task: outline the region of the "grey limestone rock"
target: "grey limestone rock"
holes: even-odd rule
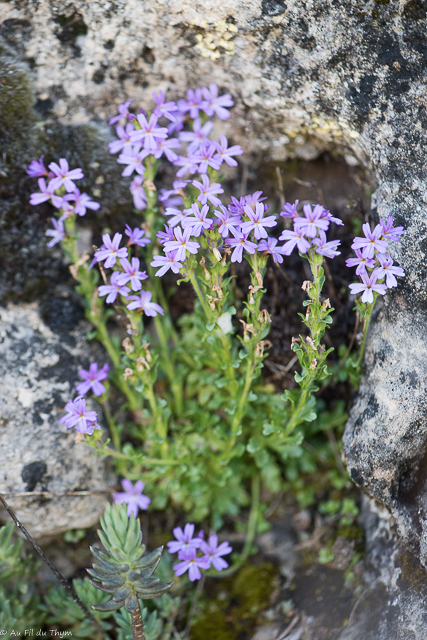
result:
[[[86,323],[79,324],[72,332],[61,331],[56,334],[42,318],[37,303],[8,306],[0,309],[0,444],[1,455],[0,476],[0,493],[23,492],[29,494],[22,497],[6,496],[7,501],[21,520],[35,537],[55,535],[69,529],[89,527],[96,523],[105,506],[106,494],[78,496],[31,496],[32,491],[56,492],[103,490],[115,484],[114,474],[104,458],[95,457],[91,449],[82,443],[75,443],[75,430],[68,431],[66,427],[57,425],[65,404],[74,391],[77,370],[80,365],[87,365],[85,335]],[[65,310],[69,323],[73,305],[69,304]],[[0,513],[1,520],[8,521],[10,517],[4,511]]]

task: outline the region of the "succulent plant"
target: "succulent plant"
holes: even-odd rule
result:
[[[142,536],[139,520],[132,515],[128,518],[126,505],[117,504],[112,506],[108,505],[103,516],[100,521],[102,530],[97,532],[106,551],[94,547],[90,548],[95,560],[93,568],[87,570],[93,579],[92,584],[99,589],[113,595],[111,599],[102,604],[93,605],[93,609],[100,611],[114,611],[124,606],[131,615],[134,639],[144,639],[143,623],[140,606],[138,600],[152,599],[163,594],[172,586],[173,582],[160,584],[160,579],[151,577],[158,566],[163,550],[163,546],[144,556],[146,548],[142,541]]]

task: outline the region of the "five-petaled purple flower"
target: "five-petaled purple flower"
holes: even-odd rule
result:
[[[151,240],[147,238],[144,238],[145,234],[145,231],[137,227],[132,230],[128,224],[126,224],[125,229],[125,234],[129,236],[128,244],[130,245],[135,244],[139,246],[143,247],[151,242]]]
[[[107,390],[101,382],[107,379],[110,365],[106,364],[98,370],[98,365],[96,362],[90,364],[88,371],[81,369],[77,372],[84,381],[78,384],[76,388],[77,392],[81,396],[85,395],[91,388],[95,396],[100,396]]]
[[[75,191],[76,187],[73,181],[84,177],[81,167],[69,171],[69,166],[67,160],[62,157],[59,161],[59,165],[53,161],[49,166],[49,169],[57,176],[51,180],[50,185],[52,189],[56,190],[63,186],[68,193]]]
[[[326,233],[322,230],[319,230],[319,237],[313,239],[312,242],[316,247],[316,253],[329,258],[333,258],[342,252],[337,251],[337,248],[340,244],[340,240],[327,241]]]
[[[284,250],[283,246],[277,246],[278,242],[277,238],[272,238],[268,237],[267,239],[262,239],[258,246],[257,250],[261,252],[266,252],[272,255],[273,259],[275,263],[283,263],[283,258]]]
[[[193,123],[193,132],[187,131],[179,133],[179,139],[183,142],[188,142],[187,153],[191,154],[199,149],[200,144],[208,142],[208,136],[214,126],[212,122],[208,120],[202,127],[201,118],[196,118]]]
[[[37,205],[49,200],[51,200],[53,205],[57,208],[61,208],[63,203],[63,198],[59,196],[55,195],[55,189],[52,185],[52,181],[51,180],[47,186],[44,178],[38,178],[38,184],[41,192],[36,192],[31,194],[30,199],[30,204]]]
[[[379,284],[377,281],[379,276],[378,269],[374,269],[370,275],[366,273],[361,274],[362,283],[353,283],[349,285],[352,294],[363,293],[361,300],[362,303],[373,303],[374,299],[373,292],[383,295],[385,294],[387,288],[385,284]]]
[[[157,150],[157,139],[166,139],[168,133],[166,128],[157,126],[158,118],[156,115],[152,114],[148,122],[144,114],[141,113],[137,115],[137,120],[141,128],[134,130],[131,134],[131,138],[132,142],[138,142],[143,141],[144,149],[150,152]]]
[[[185,229],[190,228],[192,236],[197,237],[206,229],[210,228],[213,220],[206,218],[209,211],[208,205],[203,205],[201,210],[199,210],[199,206],[196,202],[191,205],[192,216],[188,216],[182,220],[182,225]]]
[[[145,485],[140,479],[133,485],[129,479],[123,479],[121,483],[125,492],[118,492],[113,494],[114,502],[116,504],[127,504],[127,514],[128,518],[133,514],[136,519],[139,509],[144,510],[148,509],[151,499],[141,493]]]
[[[379,239],[383,236],[384,231],[381,224],[376,225],[376,226],[372,232],[368,223],[364,223],[362,228],[366,238],[359,237],[355,237],[352,245],[351,246],[352,249],[360,249],[364,257],[371,259],[374,257],[376,249],[380,253],[385,253],[387,248],[387,241]]]
[[[176,251],[171,252],[167,252],[165,256],[155,255],[153,260],[150,264],[154,267],[160,267],[160,268],[155,275],[159,277],[163,276],[170,268],[176,275],[183,266],[176,258]]]
[[[143,186],[144,179],[142,175],[137,175],[133,180],[130,185],[130,191],[132,195],[135,208],[139,210],[146,209],[147,197],[145,190]]]
[[[198,242],[189,240],[192,234],[192,228],[187,228],[183,230],[179,227],[175,227],[174,232],[175,240],[167,241],[164,246],[165,252],[177,250],[176,258],[178,261],[185,260],[187,251],[193,254],[197,254],[200,245]]]
[[[232,549],[227,540],[218,545],[218,535],[210,535],[208,542],[202,541],[199,549],[203,552],[205,558],[209,560],[209,562],[218,572],[228,567],[228,563],[220,556],[226,555],[232,552]]]
[[[27,171],[25,172],[31,177],[38,177],[42,176],[47,175],[47,171],[43,163],[44,155],[41,155],[40,160],[33,160],[28,167]]]
[[[113,141],[109,143],[109,149],[111,154],[114,154],[127,148],[132,146],[132,143],[130,137],[131,132],[134,130],[134,125],[130,122],[128,122],[125,129],[120,123],[116,128],[116,132],[119,139]]]
[[[100,204],[94,201],[92,201],[89,195],[85,193],[80,193],[79,189],[76,188],[74,192],[64,196],[64,200],[71,202],[75,201],[73,207],[75,213],[80,216],[84,216],[86,213],[86,209],[97,210],[100,208]]]
[[[222,236],[223,238],[227,238],[229,234],[230,230],[240,228],[241,221],[240,217],[236,215],[232,215],[229,210],[222,205],[220,205],[220,211],[216,210],[215,212],[216,222],[219,226],[218,227],[218,231]]]
[[[107,295],[106,302],[110,304],[115,302],[117,295],[119,294],[126,298],[130,291],[129,287],[119,284],[120,272],[114,271],[111,275],[110,281],[110,285],[102,285],[98,287],[98,293],[100,298]]]
[[[286,241],[283,247],[285,255],[290,255],[296,245],[300,253],[306,253],[310,249],[311,245],[309,241],[305,238],[302,231],[284,230],[280,236],[279,240],[284,240]]]
[[[294,217],[294,227],[295,231],[304,233],[302,234],[309,238],[315,238],[318,230],[326,231],[329,227],[329,223],[328,219],[321,216],[325,210],[323,206],[318,204],[312,209],[310,204],[305,204],[303,207],[304,217]]]
[[[230,112],[224,107],[232,107],[234,104],[230,94],[225,94],[221,96],[218,96],[218,86],[214,83],[209,83],[209,89],[205,87],[202,90],[204,100],[202,104],[202,108],[209,117],[214,116],[214,112],[222,121],[230,117]]]
[[[139,296],[129,296],[128,300],[133,301],[126,306],[130,310],[136,310],[144,312],[148,316],[153,317],[159,314],[164,315],[164,312],[161,306],[156,303],[151,302],[152,294],[151,292],[142,290]]]
[[[105,261],[104,268],[112,268],[116,263],[117,258],[125,258],[128,254],[126,247],[120,248],[119,246],[122,238],[122,234],[116,233],[113,239],[111,239],[109,234],[105,234],[102,236],[104,247],[95,253],[95,257],[98,262]]]
[[[156,103],[156,107],[153,112],[153,113],[159,120],[162,115],[171,121],[175,123],[175,118],[174,113],[178,108],[175,102],[165,102],[165,96],[163,92],[159,89],[159,95],[153,92],[152,96]]]
[[[250,254],[254,254],[257,247],[257,245],[247,239],[247,234],[243,234],[242,232],[235,230],[231,227],[231,231],[234,237],[227,238],[227,244],[231,247],[235,247],[231,256],[231,262],[242,262],[243,254],[243,248]]]
[[[123,269],[124,269],[124,273],[120,273],[117,281],[119,285],[125,285],[130,282],[131,287],[133,291],[137,291],[141,289],[141,280],[147,279],[148,277],[145,271],[143,272],[139,271],[140,266],[140,262],[138,258],[133,257],[131,262],[126,258],[121,258],[120,263]]]
[[[196,549],[192,548],[179,553],[179,559],[182,561],[173,566],[176,576],[182,576],[188,569],[189,580],[192,582],[201,578],[201,574],[200,569],[208,570],[210,566],[210,561],[206,556],[200,557],[197,556]]]
[[[45,234],[47,236],[53,237],[47,244],[48,247],[51,247],[65,238],[64,224],[62,218],[58,220],[51,218],[52,223],[55,229],[48,229]]]
[[[375,260],[364,257],[360,249],[355,250],[356,258],[350,258],[346,260],[346,267],[352,267],[356,266],[356,275],[361,275],[366,272],[367,274],[366,267],[373,269],[375,265]]]
[[[220,183],[216,183],[211,185],[209,178],[206,174],[201,175],[202,183],[194,179],[192,183],[200,192],[197,198],[201,203],[201,204],[206,205],[208,200],[212,203],[213,206],[218,206],[221,204],[221,200],[217,198],[215,194],[220,194],[225,193]]]
[[[129,106],[134,99],[131,99],[122,104],[121,103],[118,107],[119,115],[115,116],[109,120],[109,125],[112,125],[118,122],[121,118],[126,118],[130,115],[128,110]]]
[[[388,216],[387,222],[380,220],[380,222],[383,232],[381,237],[385,240],[391,240],[397,242],[400,240],[399,236],[404,234],[405,232],[402,226],[397,227],[393,228],[393,220],[392,216]]]
[[[379,279],[386,277],[386,284],[387,288],[390,288],[398,286],[398,283],[395,276],[405,277],[405,274],[402,268],[397,266],[393,265],[393,261],[391,257],[386,254],[378,254],[377,257],[381,265],[375,269],[376,272]]]
[[[68,428],[76,427],[76,428],[80,433],[92,435],[95,428],[96,429],[102,429],[97,423],[97,415],[96,411],[90,411],[86,409],[86,400],[81,397],[77,397],[77,398],[68,402],[65,407],[66,415],[59,420],[60,425],[64,424]]]
[[[234,160],[233,156],[237,156],[243,154],[243,149],[238,145],[234,145],[228,148],[228,141],[225,135],[220,135],[220,143],[216,143],[217,153],[214,157],[219,161],[223,162],[224,161],[230,166],[234,167],[238,164],[236,160]]]
[[[255,212],[250,205],[245,205],[244,210],[245,213],[249,219],[249,221],[242,222],[241,227],[241,232],[244,234],[248,234],[254,229],[254,235],[256,239],[267,238],[268,235],[264,227],[270,228],[277,225],[276,218],[274,215],[263,218],[265,209],[264,204],[260,202],[256,202],[255,207]]]
[[[200,547],[202,540],[200,537],[193,538],[195,528],[194,524],[187,523],[185,526],[183,531],[181,527],[177,527],[173,529],[173,533],[176,539],[167,543],[169,553],[173,554],[182,551],[187,551],[190,549],[196,549]]]

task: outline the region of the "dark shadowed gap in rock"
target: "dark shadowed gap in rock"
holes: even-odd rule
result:
[[[27,484],[26,491],[33,491],[38,483],[40,482],[47,471],[47,467],[45,461],[35,461],[24,466],[21,473],[22,480]]]

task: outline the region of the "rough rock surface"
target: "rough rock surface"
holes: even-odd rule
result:
[[[17,492],[28,492],[29,496],[19,497],[6,496],[7,501],[35,537],[58,534],[69,529],[89,527],[96,523],[105,506],[106,494],[83,496],[31,496],[31,492],[45,491],[59,493],[70,491],[103,490],[115,484],[115,477],[105,459],[94,456],[92,450],[82,443],[74,443],[75,433],[57,424],[65,403],[69,398],[76,383],[76,372],[80,365],[87,365],[85,337],[86,322],[68,334],[64,327],[56,334],[42,318],[36,303],[0,308],[0,445],[1,455],[0,478],[0,493]],[[65,322],[72,323],[80,314],[69,299],[62,301]],[[0,513],[1,520],[9,521],[9,516],[4,511]],[[45,317],[49,323],[49,309]]]
[[[343,154],[349,163],[364,163],[378,186],[373,209],[374,220],[390,215],[408,230],[402,244],[393,250],[393,256],[407,273],[406,283],[390,294],[373,324],[368,346],[367,373],[351,415],[344,442],[347,461],[353,480],[389,507],[398,523],[400,535],[422,562],[427,563],[424,460],[427,450],[425,406],[426,388],[426,289],[425,285],[427,188],[425,179],[427,53],[425,0],[264,0],[208,2],[129,0],[102,2],[40,0],[36,2],[21,0],[1,4],[1,35],[22,62],[2,67],[4,75],[0,96],[7,93],[19,74],[34,86],[37,114],[44,123],[39,130],[65,132],[63,149],[70,142],[73,153],[67,151],[68,157],[85,159],[84,169],[90,174],[90,157],[77,156],[81,146],[74,142],[92,130],[105,131],[105,121],[116,111],[113,105],[134,96],[139,106],[148,106],[152,91],[161,88],[174,98],[182,96],[185,89],[214,81],[235,96],[236,109],[223,129],[255,155],[278,159],[295,156],[312,158],[325,148]],[[229,56],[219,48],[219,59],[202,58],[195,36],[202,36],[202,44],[220,29],[220,19],[230,19],[238,30],[233,37],[235,56]],[[18,158],[5,159],[10,175],[21,176],[26,149],[28,162],[38,143],[40,153],[50,149],[33,127],[27,134],[32,143],[22,147]],[[25,256],[26,245],[18,243],[7,267],[11,279],[21,272],[16,256]],[[18,189],[8,186],[8,202],[19,203]],[[9,229],[0,242],[13,244]],[[19,215],[15,226],[18,231],[23,222]],[[22,142],[19,129],[12,134]]]

